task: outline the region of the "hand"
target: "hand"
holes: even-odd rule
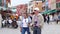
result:
[[[32,26],[33,27],[35,27],[34,23]]]
[[[29,22],[28,27],[30,27],[30,23]]]
[[[42,28],[42,25],[37,26],[41,28]]]
[[[22,32],[22,27],[20,27],[20,32]]]

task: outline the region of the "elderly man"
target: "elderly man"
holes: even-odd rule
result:
[[[33,34],[41,34],[41,30],[42,26],[43,26],[44,20],[43,16],[39,13],[39,8],[35,8],[34,10],[34,14],[32,18],[33,28]]]

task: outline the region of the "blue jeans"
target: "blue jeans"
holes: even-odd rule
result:
[[[22,30],[22,34],[26,34],[25,33],[27,30],[27,34],[31,34],[30,33],[29,27],[23,27]]]

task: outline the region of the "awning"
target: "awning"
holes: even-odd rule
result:
[[[45,14],[50,14],[53,13],[58,11],[55,9],[53,10],[49,10],[42,13]]]

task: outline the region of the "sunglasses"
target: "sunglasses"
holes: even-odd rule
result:
[[[33,10],[36,11],[38,10]]]

